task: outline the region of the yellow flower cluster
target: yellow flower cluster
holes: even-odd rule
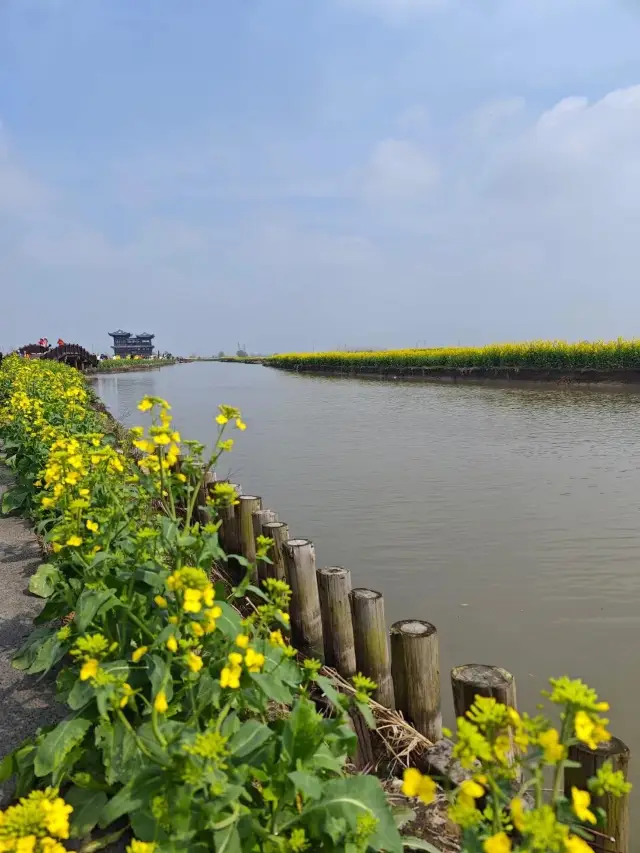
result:
[[[213,585],[203,570],[193,567],[184,567],[171,574],[167,580],[167,586],[176,596],[184,612],[198,614],[204,607],[212,608],[214,604],[215,592]],[[212,619],[217,618],[212,615]]]
[[[479,347],[454,347],[373,351],[335,351],[312,353],[291,353],[275,355],[264,363],[287,368],[303,367],[356,369],[369,367],[381,369],[411,367],[420,368],[463,367],[526,367],[542,369],[556,368],[568,370],[586,368],[600,369],[637,368],[640,364],[640,339],[625,340],[620,338],[613,341],[579,342],[573,343],[556,340],[548,340],[495,344]]]
[[[222,688],[238,689],[240,686],[240,681],[244,665],[249,673],[258,673],[262,671],[265,663],[265,656],[249,646],[250,638],[244,634],[236,636],[236,645],[241,649],[245,650],[244,655],[238,652],[231,652],[228,656],[228,664],[222,670],[220,676],[220,684]]]
[[[43,791],[33,791],[14,805],[0,812],[0,853],[64,853],[65,848],[58,839],[69,839],[69,816],[73,810],[58,794],[58,789],[48,788]]]

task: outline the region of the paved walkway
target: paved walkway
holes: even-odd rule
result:
[[[32,620],[42,608],[43,601],[27,593],[28,579],[42,561],[42,555],[35,535],[27,521],[17,518],[0,516],[0,759],[12,751],[39,727],[53,722],[64,714],[64,707],[55,704],[53,684],[49,681],[38,681],[38,677],[25,675],[11,667],[11,657],[32,629]],[[11,473],[0,461],[0,499],[12,481]],[[0,785],[0,804],[10,795],[7,786]]]

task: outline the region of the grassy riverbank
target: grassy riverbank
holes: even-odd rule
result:
[[[98,362],[97,366],[89,372],[96,373],[106,373],[127,372],[164,367],[176,364],[176,359],[163,359],[141,359],[137,360],[121,359],[106,359]]]
[[[445,368],[466,369],[525,368],[542,371],[551,370],[571,371],[580,370],[640,370],[640,340],[618,340],[612,341],[583,342],[571,343],[560,341],[538,341],[487,345],[482,347],[460,347],[374,351],[299,353],[279,354],[263,360],[266,365],[288,369],[329,370],[342,369],[346,371],[371,368],[384,370],[410,368]]]

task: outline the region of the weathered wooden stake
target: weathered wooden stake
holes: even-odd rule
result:
[[[570,746],[568,758],[581,764],[580,768],[565,768],[565,794],[571,801],[571,790],[574,786],[582,790],[587,790],[587,782],[605,762],[610,761],[614,771],[622,771],[626,780],[628,776],[630,751],[628,746],[618,738],[613,737],[610,741],[600,745],[595,751],[583,745]],[[630,843],[629,816],[629,795],[617,798],[607,794],[600,797],[594,796],[592,800],[593,806],[603,808],[607,816],[604,828],[598,827],[598,832],[602,832],[607,838],[596,835],[590,845],[595,851],[610,853],[629,853]]]
[[[256,554],[252,515],[254,511],[261,509],[261,498],[254,495],[244,495],[239,497],[239,502],[237,506],[238,516],[238,530],[240,550],[241,555],[251,562],[255,562]]]
[[[260,570],[264,573],[264,577],[271,577],[282,580],[286,578],[284,558],[284,544],[289,538],[289,532],[288,525],[283,522],[274,521],[264,523],[262,530],[263,535],[273,539],[273,544],[269,547],[268,555],[272,562],[271,564],[262,564]]]
[[[396,707],[401,710],[418,731],[434,743],[442,739],[441,689],[440,684],[439,643],[435,626],[428,622],[419,620],[403,620],[393,623],[390,633],[393,686],[395,693]]]
[[[196,516],[198,521],[203,525],[209,522],[211,518],[211,513],[206,504],[206,500],[213,485],[216,481],[216,474],[212,471],[206,471],[203,482],[198,491],[198,495],[196,505]]]
[[[322,659],[324,655],[322,627],[315,561],[315,549],[313,543],[306,539],[289,539],[284,544],[284,554],[286,577],[292,591],[290,611],[292,638],[293,644],[301,651]]]
[[[257,509],[252,514],[252,523],[253,527],[254,543],[257,551],[257,537],[263,535],[262,528],[265,523],[277,521],[277,513],[269,509]],[[260,583],[267,577],[266,571],[267,567],[267,563],[261,562],[257,564],[257,578]]]
[[[240,550],[239,545],[237,511],[237,506],[231,505],[220,507],[219,514],[222,523],[220,529],[222,546],[227,554],[239,554]],[[231,484],[239,497],[242,493],[242,487],[238,484]]]
[[[324,642],[325,664],[335,668],[344,678],[349,678],[356,673],[356,661],[352,618],[349,600],[349,594],[351,590],[351,576],[347,569],[340,567],[326,567],[317,570],[317,576]]]
[[[477,695],[485,697],[493,697],[500,703],[510,707],[517,708],[515,677],[505,670],[494,666],[478,664],[470,664],[454,667],[451,672],[451,680],[455,713],[456,717],[464,716],[471,707]]]
[[[277,513],[270,509],[258,509],[252,513],[252,520],[254,536],[254,541],[258,536],[263,535],[262,528],[264,524],[278,521]]]
[[[384,601],[381,593],[370,589],[356,588],[350,594],[357,667],[365,675],[373,679],[378,686],[372,697],[379,703],[389,708],[395,708],[393,684],[391,673],[388,640],[384,610]]]

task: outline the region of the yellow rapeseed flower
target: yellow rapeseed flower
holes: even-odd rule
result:
[[[430,776],[425,776],[416,768],[410,767],[404,771],[402,788],[401,789],[403,794],[408,797],[418,797],[424,804],[429,804],[435,799],[437,787],[436,784]]]
[[[131,656],[132,661],[137,663],[148,651],[148,646],[143,645],[134,650]]]
[[[576,713],[575,720],[575,729],[576,737],[590,748],[595,750],[600,743],[611,740],[611,734],[605,729],[606,720],[594,719],[586,711],[580,710]]]
[[[92,532],[97,533],[99,529],[99,525],[94,521],[89,519],[86,523],[86,527]]]
[[[74,534],[68,538],[66,544],[70,547],[80,547],[83,543],[83,539],[79,536]]]
[[[499,832],[484,841],[483,846],[484,853],[510,853],[511,849],[511,841],[505,832]]]
[[[248,648],[245,655],[244,661],[249,672],[254,673],[260,672],[265,662],[264,654],[256,652],[253,648]]]
[[[592,848],[583,839],[576,835],[569,835],[565,842],[564,841],[566,853],[592,853]]]
[[[157,846],[155,842],[145,842],[135,839],[133,839],[130,845],[127,846],[126,853],[155,853],[156,847]]]
[[[198,655],[193,652],[189,652],[187,659],[187,665],[191,671],[195,673],[199,672],[202,668],[203,664],[202,658]]]
[[[238,634],[235,640],[235,644],[241,648],[245,649],[248,647],[250,640],[249,636],[242,634]]]
[[[588,791],[581,790],[574,786],[571,788],[572,800],[572,804],[573,810],[579,820],[593,824],[597,824],[597,818],[589,808],[591,797]]]
[[[224,667],[221,672],[220,679],[220,684],[222,688],[238,689],[240,687],[241,667],[237,666],[233,666],[229,667]]]
[[[137,407],[141,412],[145,412],[149,411],[153,408],[153,404],[149,398],[146,397],[142,400],[141,400]]]
[[[173,635],[171,635],[166,642],[167,649],[173,653],[176,653],[178,649],[178,645],[176,637]]]
[[[85,681],[96,677],[99,668],[99,664],[98,660],[94,658],[89,658],[82,666],[80,672],[80,680]]]
[[[514,827],[521,832],[524,830],[524,805],[521,798],[514,798],[511,802],[510,807],[511,815]]]
[[[129,684],[125,682],[126,683],[122,683],[123,695],[120,700],[119,706],[122,710],[127,704],[131,695],[133,694],[133,690]]]
[[[554,764],[562,760],[565,756],[566,749],[560,742],[560,737],[558,732],[555,728],[551,728],[539,735],[538,740],[539,745],[543,747],[545,761],[550,764]]]
[[[215,419],[218,424],[222,426],[228,423],[228,418],[223,415],[224,414],[219,414]]]
[[[154,598],[154,601],[157,606],[163,608],[167,608],[168,604],[168,603],[166,598],[160,595],[156,595]]]
[[[154,701],[154,709],[159,713],[164,714],[168,709],[168,704],[165,692],[162,690],[158,692],[158,693]]]

